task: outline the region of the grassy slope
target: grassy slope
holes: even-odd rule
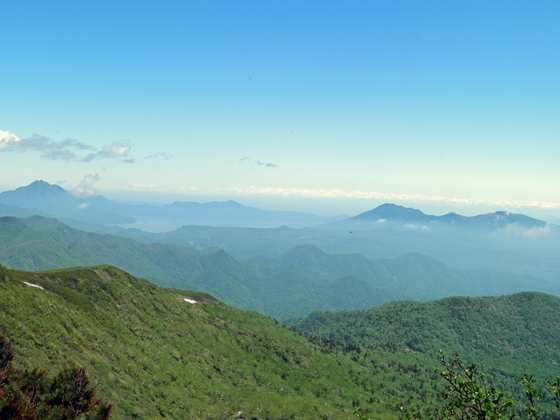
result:
[[[368,311],[333,313],[314,313],[299,326],[322,335],[365,345],[343,349],[335,343],[306,338],[255,312],[245,312],[226,306],[208,295],[192,292],[162,289],[110,266],[33,273],[10,270],[0,267],[0,329],[11,337],[18,353],[17,362],[29,367],[44,365],[55,369],[68,362],[83,365],[98,384],[99,394],[115,404],[115,418],[233,418],[241,410],[245,419],[320,418],[349,419],[354,405],[370,406],[375,418],[396,418],[395,405],[430,407],[444,384],[434,373],[436,351],[441,348],[449,355],[458,352],[468,361],[481,362],[492,381],[518,400],[523,400],[519,380],[522,372],[535,373],[541,387],[544,380],[559,374],[560,299],[537,293],[527,293],[499,298],[453,298],[427,303],[394,303]],[[185,302],[185,297],[197,300],[196,305]],[[24,281],[41,286],[44,290],[27,285]]]
[[[110,266],[74,268],[49,272],[31,273],[0,268],[0,327],[14,341],[18,363],[30,367],[42,365],[54,368],[66,363],[83,365],[98,384],[98,394],[115,404],[115,418],[232,418],[241,410],[245,418],[351,418],[352,404],[368,402],[378,417],[394,417],[394,404],[403,401],[419,401],[426,396],[418,381],[429,384],[428,396],[432,396],[439,383],[427,367],[410,355],[378,352],[338,351],[308,340],[265,316],[228,307],[208,295],[159,288]],[[416,392],[407,392],[406,383],[416,383]],[[196,304],[185,303],[184,296],[197,300]],[[24,281],[40,286],[45,289],[25,285]],[[403,376],[395,377],[401,371]]]

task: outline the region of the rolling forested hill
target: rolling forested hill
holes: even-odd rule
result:
[[[512,381],[527,372],[536,374],[544,385],[544,380],[560,375],[560,298],[542,293],[520,293],[512,295],[497,297],[453,297],[431,302],[395,302],[365,311],[329,312],[315,312],[301,320],[290,320],[290,324],[301,331],[350,344],[393,351],[404,350],[418,354],[431,355],[441,350],[449,356],[457,353],[467,360],[476,362],[482,366],[484,371],[497,377],[508,378]]]
[[[370,260],[359,254],[327,254],[314,245],[304,245],[292,248],[276,258],[264,255],[253,257],[243,263],[221,249],[205,252],[171,243],[146,243],[107,234],[102,235],[75,230],[57,220],[36,216],[24,219],[8,217],[0,218],[0,263],[13,268],[28,270],[42,270],[87,265],[110,264],[145,278],[160,286],[194,290],[209,293],[228,304],[244,309],[254,310],[280,319],[296,316],[304,316],[315,310],[345,310],[370,308],[395,299],[427,300],[456,295],[496,295],[529,290],[557,292],[550,283],[521,274],[486,271],[462,270],[451,268],[425,255],[415,253],[404,255],[396,259]]]

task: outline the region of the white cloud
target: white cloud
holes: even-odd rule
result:
[[[74,139],[68,139],[57,142],[45,136],[34,134],[30,138],[22,139],[16,135],[8,131],[0,130],[0,152],[14,152],[23,153],[29,151],[35,151],[40,152],[42,158],[50,160],[59,160],[67,162],[74,161],[78,161],[88,162],[96,159],[117,158],[126,157],[130,154],[131,146],[126,142],[114,142],[109,146],[100,150],[93,146],[78,141]],[[82,151],[93,151],[81,159],[72,149]],[[130,158],[122,160],[128,163],[133,163],[135,160]]]
[[[87,197],[91,196],[96,195],[97,191],[94,186],[98,182],[100,178],[98,174],[91,174],[85,175],[80,183],[73,192],[74,195],[78,197]]]
[[[269,162],[265,162],[257,160],[254,160],[248,157],[244,157],[244,158],[239,159],[239,163],[254,165],[267,167],[270,168],[277,168],[278,166],[279,165]]]
[[[388,222],[387,221],[387,219],[386,219],[380,218],[382,219],[378,219],[376,222],[376,223],[380,223],[380,224]]]
[[[515,224],[506,225],[508,226],[497,230],[501,233],[533,239],[535,239],[549,235],[551,232],[551,225],[547,223],[545,226],[539,227],[529,228],[525,228],[516,223]]]
[[[530,201],[498,200],[475,199],[440,196],[428,196],[417,194],[408,194],[367,192],[357,190],[347,191],[336,189],[329,190],[323,189],[309,189],[266,187],[256,187],[252,186],[247,188],[236,187],[228,188],[207,188],[157,185],[137,184],[114,184],[115,187],[136,190],[145,190],[180,193],[189,193],[231,195],[252,195],[309,198],[339,198],[373,200],[382,200],[388,202],[432,203],[472,206],[485,206],[499,208],[509,208],[513,209],[528,208],[556,210],[560,210],[560,202]]]
[[[325,189],[308,189],[288,188],[266,187],[258,187],[240,188],[236,187],[226,189],[223,191],[245,195],[265,195],[291,197],[314,198],[343,198],[373,200],[383,200],[391,202],[398,201],[424,203],[440,203],[466,205],[490,206],[500,208],[532,208],[551,209],[556,210],[560,209],[560,202],[502,200],[475,199],[469,198],[461,198],[442,196],[429,196],[417,194],[405,194],[372,192],[355,190],[353,191],[346,191],[338,189],[327,190]]]
[[[7,131],[0,130],[0,151],[13,151],[18,149],[20,142],[21,144],[21,139],[17,136],[11,132]]]
[[[16,152],[23,153],[30,150],[41,152],[41,157],[51,160],[56,160],[71,161],[77,159],[75,153],[68,148],[75,148],[82,149],[91,147],[75,140],[69,139],[60,142],[56,142],[44,136],[34,134],[31,138],[22,139],[12,133],[4,131],[0,131],[0,152]]]
[[[126,157],[130,153],[131,147],[127,142],[114,142],[110,145],[96,152],[86,155],[82,160],[85,162],[89,162],[93,160],[99,159],[114,158]],[[133,160],[127,159],[128,163],[133,163]]]

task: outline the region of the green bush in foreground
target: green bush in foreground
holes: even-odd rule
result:
[[[14,354],[11,344],[5,336],[0,336],[0,418],[8,420],[33,420],[37,419],[54,420],[107,420],[112,407],[96,397],[94,389],[90,384],[84,369],[79,367],[65,367],[55,376],[50,379],[46,369],[37,368],[32,370],[18,369],[12,366]]]
[[[436,372],[447,382],[447,388],[441,395],[444,400],[443,406],[434,410],[435,414],[430,416],[426,416],[419,412],[412,412],[406,406],[399,407],[404,417],[408,420],[421,420],[426,417],[430,419],[465,420],[493,420],[514,419],[519,416],[513,411],[514,402],[495,388],[488,385],[484,374],[478,372],[476,365],[465,365],[458,355],[451,361],[446,360],[444,355],[440,352],[438,358],[444,370]],[[542,394],[536,389],[532,375],[524,374],[521,381],[525,389],[525,394],[528,404],[524,411],[528,419],[539,420],[540,416],[537,406],[537,401],[543,398]],[[560,378],[558,377],[553,381],[549,382],[556,408],[560,410]],[[357,408],[354,415],[362,420],[369,420],[367,409]]]

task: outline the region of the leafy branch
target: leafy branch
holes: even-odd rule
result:
[[[483,373],[479,373],[477,366],[473,364],[465,365],[457,354],[453,360],[448,361],[440,350],[438,358],[444,369],[435,371],[447,382],[447,388],[441,395],[444,401],[444,405],[436,411],[435,416],[429,416],[427,420],[512,420],[516,418],[516,414],[512,411],[513,401],[507,398],[493,386],[489,386]],[[533,375],[524,374],[521,381],[525,388],[525,395],[529,404],[525,410],[529,419],[539,420],[539,412],[537,408],[537,402],[543,398],[542,394],[536,389]],[[549,383],[556,406],[560,411],[560,377]],[[406,420],[421,420],[425,417],[419,412],[413,413],[406,407],[401,406],[399,409]],[[353,414],[361,420],[370,420],[367,410],[358,407]]]

